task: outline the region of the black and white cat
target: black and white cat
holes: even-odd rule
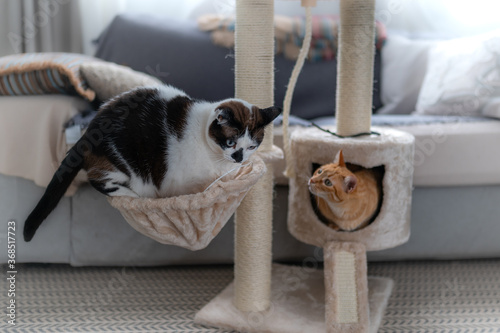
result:
[[[249,158],[261,144],[264,136],[264,128],[280,114],[281,110],[276,107],[261,109],[240,99],[229,99],[214,103],[193,100],[182,91],[170,86],[136,88],[114,98],[103,105],[83,136],[70,150],[53,177],[40,201],[24,223],[24,239],[29,242],[43,221],[57,205],[80,169],[86,170],[90,184],[98,190],[108,196],[156,197],[168,197],[199,192],[214,180]]]

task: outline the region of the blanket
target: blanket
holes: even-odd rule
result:
[[[162,84],[159,80],[148,75],[134,71],[127,67],[103,61],[96,58],[66,53],[27,53],[8,56],[0,58],[0,173],[10,176],[20,177],[34,181],[39,186],[46,187],[68,151],[84,130],[89,116],[95,114],[89,110],[93,107],[89,102],[101,102],[138,86]],[[73,195],[80,184],[86,180],[85,172],[81,172],[66,194]]]
[[[308,59],[312,62],[334,60],[336,56],[339,25],[338,17],[334,16],[313,16],[312,21],[312,37]],[[276,48],[276,54],[283,54],[287,59],[296,60],[299,54],[305,34],[305,17],[296,17],[280,16],[276,15],[274,20]],[[228,48],[234,48],[235,17],[230,16],[225,16],[209,14],[198,17],[198,26],[200,30],[210,32],[212,40],[214,44]],[[386,39],[386,31],[384,25],[376,21],[375,48],[381,49]]]

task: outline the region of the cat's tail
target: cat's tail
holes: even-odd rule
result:
[[[24,226],[24,241],[29,242],[33,237],[40,225],[55,208],[74,179],[83,166],[84,160],[83,154],[78,151],[81,149],[77,149],[75,144],[68,152],[65,158],[49,183],[44,194],[36,206],[27,219]]]

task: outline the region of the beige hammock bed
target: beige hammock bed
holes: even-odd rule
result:
[[[249,190],[262,176],[267,170],[263,159],[259,156],[252,156],[251,162],[243,166],[238,170],[220,179],[204,191],[199,193],[168,198],[151,198],[111,197],[107,198],[111,205],[120,211],[125,220],[137,231],[161,243],[179,246],[191,250],[199,250],[205,248],[222,229],[241,202]]]

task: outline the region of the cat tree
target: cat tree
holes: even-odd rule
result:
[[[341,22],[339,39],[337,97],[337,134],[345,138],[336,137],[313,128],[295,130],[288,144],[287,114],[284,115],[284,136],[290,186],[288,225],[290,231],[298,240],[324,248],[324,271],[312,269],[308,266],[294,267],[271,265],[272,165],[268,162],[268,172],[249,193],[237,211],[235,243],[235,281],[196,315],[195,322],[212,326],[249,332],[376,332],[392,289],[392,280],[383,278],[367,278],[366,251],[393,247],[408,241],[409,233],[414,138],[410,135],[396,130],[378,130],[380,135],[350,136],[371,132],[371,114],[373,70],[374,6],[376,0],[340,0]],[[379,214],[369,226],[354,232],[335,231],[320,221],[312,208],[306,181],[312,174],[312,165],[330,163],[339,149],[344,151],[347,161],[368,168],[384,165],[383,198]],[[236,5],[236,96],[262,107],[273,105],[273,0],[237,0]],[[269,126],[261,151],[265,153],[272,150],[272,126]],[[314,6],[315,0],[302,0],[305,7]],[[297,78],[299,70],[294,70],[293,78]]]

